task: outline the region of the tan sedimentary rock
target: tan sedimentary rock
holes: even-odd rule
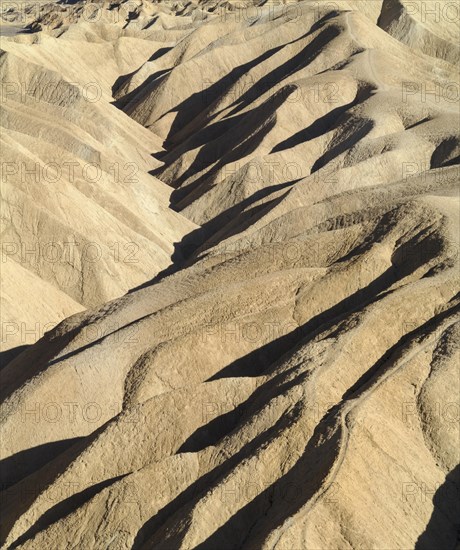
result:
[[[126,25],[111,21],[107,7],[98,23],[87,21],[76,11],[58,27],[59,15],[50,7],[39,34],[9,38],[4,57],[8,73],[14,76],[18,57],[25,73],[52,79],[65,89],[76,74],[62,60],[69,42],[79,43],[82,71],[100,84],[103,97],[96,105],[77,97],[58,114],[59,92],[39,110],[28,97],[18,115],[14,96],[6,106],[5,145],[12,154],[51,158],[61,143],[61,158],[82,158],[76,143],[84,144],[107,166],[116,154],[143,165],[137,182],[125,186],[103,178],[95,185],[62,183],[63,197],[12,181],[10,197],[21,197],[32,213],[49,194],[46,216],[40,210],[34,227],[46,232],[83,229],[83,218],[61,218],[84,195],[83,214],[92,219],[91,234],[104,243],[111,230],[125,240],[144,243],[138,263],[115,275],[112,263],[80,268],[89,290],[75,295],[60,287],[47,271],[19,266],[39,289],[52,283],[62,317],[77,311],[2,368],[2,472],[4,510],[1,537],[4,548],[150,548],[405,549],[455,548],[457,541],[459,437],[459,311],[458,76],[453,25],[425,24],[409,5],[401,18],[396,3],[347,1],[320,6],[315,2],[296,2],[296,12],[270,2],[251,13],[230,1],[163,4],[138,2]],[[38,305],[18,308],[17,317],[42,314]],[[14,235],[28,243],[35,233],[22,224]],[[11,262],[7,285],[15,283]],[[401,31],[410,19],[411,36]]]

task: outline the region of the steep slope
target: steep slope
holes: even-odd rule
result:
[[[22,322],[29,334],[35,330],[36,319],[26,311],[45,311],[38,333],[84,307],[93,307],[122,294],[152,277],[170,264],[175,243],[196,226],[169,208],[170,188],[149,174],[158,164],[150,153],[161,150],[161,141],[112,106],[111,87],[122,72],[138,63],[132,41],[117,40],[99,45],[70,41],[66,42],[45,36],[23,45],[24,35],[1,43],[4,50],[0,60],[2,80],[1,131],[2,151],[2,266],[11,273],[8,291],[2,302],[3,319],[8,325],[7,333],[2,335],[2,349],[31,343],[31,337],[24,340],[20,326]],[[49,296],[40,291],[44,283],[55,288]],[[31,296],[22,292],[26,277]]]
[[[254,18],[231,2],[194,2],[172,7],[139,1],[122,31],[157,45],[124,74],[101,70],[103,94],[114,94],[115,105],[99,103],[118,137],[128,114],[133,117],[130,156],[137,152],[146,175],[133,214],[144,208],[150,180],[155,200],[164,182],[172,187],[171,206],[158,223],[149,216],[119,214],[118,223],[149,240],[170,220],[172,232],[180,222],[173,264],[156,276],[147,274],[148,254],[142,260],[143,284],[119,298],[66,319],[2,369],[2,494],[5,510],[0,539],[5,548],[185,549],[302,548],[453,549],[458,542],[460,333],[458,101],[449,92],[458,88],[458,71],[436,47],[415,48],[381,22],[385,2],[365,5],[350,1],[324,4],[301,2],[290,13],[283,4],[258,6]],[[52,8],[37,37],[16,37],[10,48],[19,56],[40,43],[81,40],[83,33],[105,46],[124,26],[107,20],[92,24],[77,14],[59,30]],[[93,104],[79,103],[84,134],[80,138],[110,163],[114,146],[101,129],[97,142],[88,130],[97,113]],[[41,145],[15,126],[9,131],[16,147],[39,154]],[[102,277],[101,290],[114,280],[106,264],[88,275],[88,285]],[[110,186],[105,181],[97,187],[106,211]],[[423,93],[421,85],[441,87],[438,97]],[[78,158],[72,133],[67,151]]]
[[[201,27],[158,60],[147,63],[116,92],[126,112],[166,140],[167,153],[160,158],[165,164],[154,173],[177,189],[172,198],[174,207],[201,225],[220,215],[219,224],[234,217],[236,204],[252,208],[261,194],[271,194],[274,199],[300,181],[293,191],[308,189],[307,203],[334,192],[354,188],[363,174],[372,175],[372,183],[392,181],[450,163],[459,153],[455,140],[458,134],[458,74],[451,65],[415,54],[374,26],[366,16],[354,11],[320,14],[313,8],[293,24],[292,15],[280,9],[279,15],[251,21],[250,48],[244,48],[249,24],[237,25],[233,33],[225,15]],[[427,89],[437,89],[437,95],[426,93]],[[138,74],[142,74],[145,84],[140,84]],[[455,125],[447,122],[453,117],[457,119]],[[197,53],[196,42],[203,46]],[[309,4],[300,4],[306,11]]]

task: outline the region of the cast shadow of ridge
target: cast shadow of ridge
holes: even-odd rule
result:
[[[308,67],[321,53],[327,45],[340,35],[340,28],[331,25],[325,28],[310,42],[299,52],[264,76],[243,94],[239,99],[235,107],[227,116],[232,116],[251,103],[261,95],[302,69]],[[309,31],[292,43],[307,37],[312,33]]]
[[[3,351],[0,352],[0,371],[10,363],[14,359],[18,356],[24,351],[31,346],[27,344],[22,345]]]
[[[193,94],[169,112],[177,112],[176,116],[172,124],[165,142],[166,147],[177,144],[173,136],[190,123],[208,106],[212,104],[228,90],[242,77],[255,67],[282,49],[282,46],[278,46],[265,52],[256,58],[250,61],[232,69],[226,76],[202,90]]]
[[[300,457],[293,467],[249,502],[237,511],[220,527],[204,541],[195,548],[199,550],[213,550],[217,548],[224,550],[235,550],[239,548],[261,548],[270,535],[278,528],[282,529],[286,522],[297,513],[320,491],[337,458],[337,453],[340,446],[341,428],[337,429],[331,437],[322,442],[323,431],[334,417],[326,415],[318,425]],[[305,533],[306,529],[303,525],[300,529]]]
[[[198,252],[205,252],[209,240],[209,246],[214,246],[223,240],[244,231],[247,226],[257,221],[283,200],[283,196],[274,198],[260,205],[249,208],[252,203],[293,184],[289,182],[260,190],[238,204],[230,208],[191,232],[185,235],[181,241],[174,244],[174,252],[171,258],[172,263],[152,279],[140,285],[129,290],[128,294],[153,285],[182,269],[192,266],[198,259],[194,256]]]
[[[24,450],[5,458],[0,461],[0,483],[3,490],[17,483],[29,475],[35,472],[48,463],[48,461],[65,451],[79,441],[83,440],[83,437],[75,438],[48,443]],[[36,411],[29,411],[25,413],[33,417]]]
[[[359,90],[354,100],[344,105],[337,107],[321,117],[317,119],[308,127],[301,130],[278,144],[272,149],[271,153],[281,152],[295,147],[301,143],[307,142],[327,133],[331,130],[337,128],[342,116],[355,106],[367,100],[373,94],[373,87],[367,87]]]
[[[83,490],[70,496],[54,505],[38,518],[36,522],[12,544],[8,547],[11,550],[20,546],[51,525],[64,518],[82,506],[104,489],[124,478],[128,474],[122,474],[115,477],[111,478],[90,486]]]
[[[268,537],[273,530],[295,514],[318,491],[337,456],[336,450],[340,441],[340,428],[326,444],[321,444],[323,428],[335,423],[336,408],[327,412],[316,429],[302,456],[292,469],[232,515],[224,524],[197,547],[202,549],[227,548],[240,548],[249,542],[251,547],[262,547],[258,544]],[[356,308],[379,299],[380,292],[384,291],[399,277],[407,271],[390,268],[370,284],[292,332],[254,352],[222,370],[208,380],[239,376],[256,376],[267,372],[267,367],[272,371],[271,365],[305,338],[310,339],[325,325],[329,325]],[[300,383],[305,372],[284,384],[282,379],[291,375],[294,371],[279,375],[256,390],[252,396],[234,410],[214,419],[194,432],[176,452],[198,452],[210,445],[214,445],[246,418],[260,410],[268,395],[272,398],[285,392],[290,386]],[[152,548],[142,544],[150,538],[162,535],[173,514],[178,514],[183,506],[183,514],[187,514],[202,490],[210,487],[203,481],[214,480],[218,477],[209,474],[195,483],[143,525],[132,548]],[[236,463],[234,457],[216,470],[220,473],[229,469]],[[184,537],[186,532],[180,531],[173,540],[170,548],[176,548],[180,537]]]
[[[276,112],[285,100],[280,94],[269,99],[245,115],[240,115],[234,118],[221,135],[204,144],[191,164],[180,176],[176,177],[172,185],[175,189],[171,197],[171,204],[175,210],[181,210],[211,188],[209,181],[210,177],[215,175],[223,168],[230,163],[235,162],[255,152],[268,134],[276,126]],[[153,170],[150,174],[161,179],[164,167]],[[192,182],[181,188],[186,181],[201,172],[200,176]],[[204,131],[213,131],[213,127],[222,123],[216,123]],[[263,125],[258,124],[260,120],[264,121]]]
[[[2,520],[0,524],[0,546],[2,546],[15,523],[27,510],[38,496],[38,492],[51,485],[56,479],[82,451],[85,447],[101,430],[100,428],[87,437],[80,437],[44,444],[15,454],[5,459],[0,464],[3,484],[1,496],[4,505],[2,511]],[[35,529],[38,524],[34,523],[31,528]]]
[[[460,547],[460,465],[458,465],[449,473],[448,473],[444,482],[436,491],[433,498],[433,502],[434,508],[430,519],[424,531],[419,537],[415,546],[415,550],[455,550]]]
[[[133,543],[132,550],[145,550],[152,547],[150,540],[167,523],[170,518],[189,505],[199,499],[202,494],[208,490],[209,486],[216,483],[221,479],[242,460],[246,457],[251,455],[259,446],[263,445],[272,438],[280,434],[295,421],[296,416],[295,412],[290,415],[284,415],[272,426],[258,435],[253,439],[247,443],[238,451],[212,470],[200,477],[180,493],[170,502],[149,519],[144,524],[137,534]],[[179,538],[186,533],[180,533],[174,542],[177,543]],[[171,544],[170,549],[179,547]]]
[[[339,322],[354,310],[378,299],[379,294],[391,285],[398,275],[396,270],[390,268],[378,278],[366,287],[333,306],[292,331],[256,349],[225,367],[206,381],[218,380],[223,378],[248,377],[255,377],[272,372],[278,362],[288,353],[293,353],[299,344],[305,345],[313,339],[318,332],[334,324]],[[242,418],[247,410],[250,401],[253,405],[257,395],[266,393],[271,383],[259,387],[252,395],[248,401],[241,404],[233,410],[214,419],[196,430],[180,448],[178,452],[197,452],[210,445],[215,445],[223,436],[228,426],[236,426],[238,420]],[[345,393],[342,399],[348,399],[364,385],[376,376],[388,355],[384,355],[349,391]],[[412,333],[401,340],[403,341],[412,337]],[[393,348],[397,349],[401,344],[400,340]],[[453,314],[451,309],[442,316]]]
[[[258,548],[262,547],[261,543],[275,529],[281,526],[312,498],[321,487],[336,458],[336,452],[341,434],[339,430],[325,442],[321,442],[322,430],[325,422],[329,424],[331,418],[327,415],[317,427],[299,459],[292,468],[264,489],[251,500],[236,511],[213,533],[195,548],[203,550],[232,550],[245,547]],[[229,471],[257,449],[278,437],[286,429],[297,421],[301,413],[298,406],[294,406],[290,414],[282,416],[273,427],[260,434],[237,453],[215,469],[198,480],[144,525],[138,533],[133,545],[133,550],[146,550],[152,548],[156,539],[164,537],[167,528],[168,518],[189,513],[202,495],[208,490],[209,482],[215,485],[226,476]],[[169,548],[178,548],[186,533],[186,529],[180,528],[179,532],[174,532]],[[247,499],[247,487],[239,486],[239,492],[232,492],[233,500],[241,498]]]
[[[221,97],[242,77],[254,67],[260,64],[287,46],[300,41],[323,27],[328,20],[338,14],[334,11],[321,18],[305,33],[291,41],[268,50],[255,59],[233,69],[225,76],[202,91],[194,94],[169,112],[178,112],[165,141],[165,149],[173,149],[203,126],[197,122],[197,118],[203,113],[203,108],[207,112],[210,106]],[[231,117],[276,85],[299,70],[309,65],[319,54],[326,45],[340,34],[340,30],[332,26],[326,28],[301,51],[262,77],[229,106],[234,108],[227,116]]]
[[[126,105],[144,88],[148,88],[149,84],[169,72],[171,69],[167,68],[165,69],[161,69],[153,73],[140,85],[126,94],[113,101],[113,103],[118,109],[123,110]],[[137,73],[140,68],[138,68],[127,74],[122,75],[118,77],[112,86],[112,96],[115,97],[117,93],[125,82],[126,82]],[[164,55],[173,48],[171,47],[161,47],[145,62],[147,63],[156,60]]]

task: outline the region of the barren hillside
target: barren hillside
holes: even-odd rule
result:
[[[277,2],[197,0],[178,2],[136,0],[131,2],[46,4],[25,13],[8,12],[9,22],[34,31],[2,38],[2,303],[3,349],[11,350],[1,371],[2,415],[1,463],[3,515],[0,540],[4,548],[127,549],[430,550],[455,550],[460,542],[459,409],[460,373],[459,212],[459,19],[446,3],[372,0]],[[39,325],[39,331],[27,337],[22,328]]]

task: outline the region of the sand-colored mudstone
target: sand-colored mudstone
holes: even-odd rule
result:
[[[459,543],[460,237],[458,19],[440,3],[400,0],[313,2],[200,1],[166,2],[110,2],[43,5],[23,22],[36,32],[3,37],[0,70],[5,84],[2,103],[3,197],[2,213],[4,302],[2,320],[15,326],[53,323],[33,346],[19,330],[3,345],[13,358],[1,369],[1,463],[3,515],[0,538],[3,548],[46,549],[126,549],[455,550]],[[51,261],[41,250],[42,243],[72,241],[73,260]],[[41,169],[76,162],[74,178],[63,174],[52,184]],[[21,163],[39,163],[39,177],[13,169]],[[102,171],[96,182],[82,170],[91,162]],[[9,13],[10,25],[19,25],[19,14]],[[135,178],[124,172],[124,165],[135,166]]]

